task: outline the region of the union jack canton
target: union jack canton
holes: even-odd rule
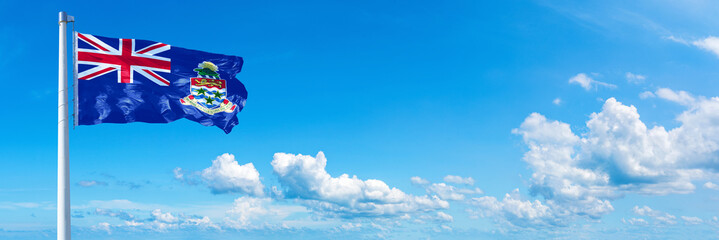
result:
[[[243,62],[241,57],[210,53],[177,47],[159,42],[135,39],[108,38],[90,34],[74,33],[74,43],[75,56],[76,106],[75,125],[93,125],[103,123],[128,123],[132,122],[167,123],[183,118],[198,122],[206,126],[218,126],[227,133],[238,123],[237,114],[243,108],[247,98],[247,92],[244,85],[234,76],[240,72]]]

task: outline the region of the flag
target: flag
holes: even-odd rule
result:
[[[217,54],[182,48],[159,42],[135,39],[124,39],[104,37],[76,32],[74,36],[75,76],[76,86],[75,125],[93,125],[103,123],[128,123],[132,122],[167,123],[183,118],[208,126],[216,126],[228,133],[238,122],[237,113],[242,110],[247,98],[247,92],[243,84],[234,76],[241,71],[244,60],[240,57]]]

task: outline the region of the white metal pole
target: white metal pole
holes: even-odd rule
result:
[[[68,119],[67,64],[67,36],[66,32],[67,28],[68,16],[65,12],[59,12],[59,54],[58,77],[58,165],[57,198],[57,240],[70,240],[70,199],[69,176],[69,130]]]

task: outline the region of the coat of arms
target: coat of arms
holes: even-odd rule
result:
[[[226,98],[227,93],[226,88],[226,81],[221,79],[217,73],[218,67],[211,62],[206,61],[199,64],[197,68],[193,70],[199,75],[195,78],[191,78],[191,82],[190,95],[180,99],[181,103],[185,105],[190,105],[195,107],[201,111],[211,115],[221,112],[233,112],[237,106]]]

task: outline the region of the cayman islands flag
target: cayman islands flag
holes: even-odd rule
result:
[[[158,42],[145,40],[112,38],[80,33],[74,33],[74,40],[76,84],[75,125],[93,125],[103,123],[128,123],[133,122],[166,123],[185,118],[207,126],[216,126],[228,133],[238,122],[237,113],[242,110],[247,98],[247,92],[243,84],[234,76],[241,71],[244,60],[240,57],[210,53],[182,48]]]

